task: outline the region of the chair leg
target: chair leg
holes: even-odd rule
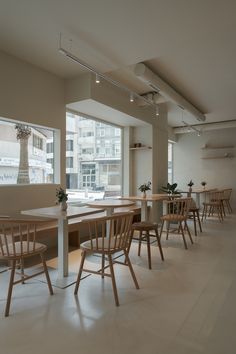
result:
[[[203,221],[205,214],[205,205],[204,205],[202,213],[202,217],[201,220],[203,223]]]
[[[48,271],[47,265],[43,254],[41,253],[40,255],[42,262],[46,278],[48,286],[49,291],[52,296],[53,294],[53,289],[51,283],[51,282]]]
[[[101,271],[102,279],[104,279],[104,275],[105,261],[105,254],[102,254],[102,267]]]
[[[228,208],[230,214],[231,212],[232,214],[232,210],[233,212],[230,202],[230,200],[227,200],[227,205],[229,209]]]
[[[224,209],[224,204],[223,200],[220,201],[222,213],[224,217],[226,216],[225,207]]]
[[[185,224],[189,237],[192,244],[194,243],[192,237],[188,226],[186,221],[185,220]]]
[[[146,234],[147,245],[148,261],[149,269],[151,269],[151,251],[150,242],[150,238],[149,231],[147,231]]]
[[[77,295],[79,286],[80,285],[80,281],[83,269],[83,267],[86,255],[86,251],[82,251],[82,256],[80,266],[78,275],[75,288],[74,293],[76,295]]]
[[[130,238],[127,250],[128,254],[129,254],[131,246],[131,245],[133,238],[134,233],[134,229],[132,229],[131,232]]]
[[[135,285],[136,289],[139,289],[139,285],[137,281],[137,279],[134,272],[131,262],[128,255],[127,251],[124,251],[124,252],[126,256],[128,266],[132,277]]]
[[[139,257],[141,253],[141,249],[142,237],[142,231],[140,231],[139,234],[139,240],[138,251],[138,255]]]
[[[185,248],[186,249],[188,249],[185,237],[184,232],[181,221],[179,224],[182,235]]]
[[[195,236],[197,236],[197,232],[196,223],[196,215],[194,210],[193,212],[193,216],[194,226],[194,230]]]
[[[164,257],[162,248],[160,238],[158,234],[158,229],[155,229],[155,232],[158,245],[162,261],[164,261]]]
[[[25,284],[24,279],[24,260],[23,257],[20,261],[21,274],[22,284]]]
[[[119,302],[117,290],[114,271],[113,264],[113,262],[111,254],[108,254],[109,263],[111,275],[113,291],[115,300],[116,306],[119,306]],[[129,258],[126,257],[126,258],[129,263]]]
[[[220,205],[219,205],[215,208],[217,208],[217,212],[219,220],[221,223],[223,220],[223,218]]]
[[[166,240],[168,240],[169,232],[170,223],[171,222],[167,221],[167,229]]]
[[[197,214],[197,218],[199,226],[200,232],[202,232],[202,228],[200,218],[199,212],[197,209],[196,214]]]
[[[160,234],[160,240],[162,235],[164,224],[164,220],[163,220],[161,225]]]
[[[7,301],[5,311],[5,317],[8,317],[9,315],[10,306],[11,302],[12,291],[14,283],[14,279],[16,264],[16,260],[14,260],[13,259],[11,272],[9,284],[8,291]]]

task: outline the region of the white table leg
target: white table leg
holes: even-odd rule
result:
[[[58,222],[58,279],[69,276],[68,275],[68,220],[66,219],[59,219]]]
[[[147,205],[147,201],[142,200],[141,203],[141,221],[148,221],[148,212]]]
[[[106,216],[112,216],[113,212],[114,212],[114,208],[112,207],[108,207],[106,210]],[[107,221],[106,228],[106,237],[109,237],[110,223],[110,221]]]

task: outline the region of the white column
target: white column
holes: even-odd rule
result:
[[[165,104],[159,104],[159,116],[156,117],[152,132],[153,133],[152,140],[153,141],[152,146],[152,189],[153,193],[161,193],[161,188],[167,184],[168,178],[168,129],[167,112],[167,108]],[[152,204],[152,219],[157,222],[162,214],[163,207],[161,202],[157,202]]]

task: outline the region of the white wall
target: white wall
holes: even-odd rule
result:
[[[13,119],[20,121],[44,126],[59,129],[61,133],[61,146],[59,164],[59,168],[61,172],[61,183],[64,184],[65,152],[65,113],[64,84],[63,80],[49,73],[11,56],[0,51],[0,117]],[[52,205],[55,200],[55,185],[35,185],[23,186],[17,185],[13,187],[0,186],[0,213],[3,214],[17,212],[23,209]]]
[[[152,155],[153,151],[150,149],[147,150],[130,150],[130,158],[132,165],[132,184],[131,182],[132,190],[132,195],[142,194],[137,188],[142,184],[152,180]],[[132,135],[131,147],[136,143],[140,143],[143,145],[152,147],[152,125],[148,126],[134,127],[132,129],[133,134]]]
[[[207,187],[228,188],[226,187],[233,188],[233,199],[232,203],[236,206],[236,192],[235,187],[236,165],[236,157],[232,158],[212,159],[202,159],[202,157],[213,156],[222,156],[229,151],[235,155],[235,148],[229,150],[225,149],[207,150],[200,149],[206,144],[209,146],[224,146],[235,145],[236,128],[231,129],[224,129],[204,132],[199,138],[196,133],[178,134],[178,141],[174,145],[174,182],[178,183],[178,188],[183,189],[187,189],[187,184],[191,178],[192,179],[196,188],[201,187],[200,183],[204,180],[207,182]]]

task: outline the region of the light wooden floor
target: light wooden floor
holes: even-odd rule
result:
[[[8,273],[0,273],[0,354],[47,354],[73,353],[134,354],[234,354],[236,350],[236,337],[235,333],[236,321],[236,237],[235,233],[236,215],[228,217],[223,224],[213,220],[208,221],[203,225],[204,233],[194,238],[195,244],[186,251],[179,236],[170,236],[169,241],[163,240],[165,263],[161,262],[157,247],[152,245],[152,255],[153,271],[148,270],[145,246],[141,257],[137,257],[137,243],[132,246],[132,260],[141,289],[136,290],[126,267],[115,266],[119,296],[121,305],[118,309],[114,304],[110,279],[101,280],[98,276],[90,276],[82,281],[78,299],[73,296],[74,285],[63,290],[55,288],[55,296],[49,297],[46,285],[34,280],[28,284],[15,286],[10,318],[3,318]],[[72,268],[76,270],[79,263],[79,252],[72,252],[71,259]],[[97,259],[91,261],[96,266]],[[53,267],[53,261],[49,264]]]

